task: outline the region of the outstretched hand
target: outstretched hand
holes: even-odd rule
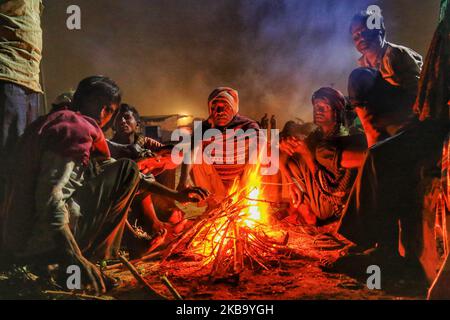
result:
[[[199,202],[204,200],[209,197],[210,193],[206,189],[199,187],[189,187],[182,190],[178,191],[177,195],[176,200],[183,203],[188,202]]]
[[[155,175],[165,170],[170,170],[176,168],[177,165],[173,163],[171,158],[171,154],[165,151],[161,153],[155,154],[151,157],[146,158],[142,159],[137,162],[139,169],[143,174],[151,173]]]

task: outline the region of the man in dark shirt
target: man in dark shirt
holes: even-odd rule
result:
[[[358,65],[363,68],[369,68],[377,71],[380,77],[391,89],[386,90],[395,91],[396,103],[390,103],[391,109],[375,115],[365,108],[359,108],[355,109],[360,119],[365,131],[370,134],[370,138],[368,142],[370,146],[394,134],[403,127],[405,123],[412,114],[412,105],[416,96],[421,69],[423,64],[421,55],[407,47],[391,43],[386,40],[386,31],[384,26],[383,17],[379,15],[380,23],[380,28],[369,29],[368,24],[369,14],[364,12],[354,16],[351,22],[350,31],[355,47],[362,55],[358,61]],[[382,90],[378,94],[383,95]],[[361,83],[358,85],[365,85]]]

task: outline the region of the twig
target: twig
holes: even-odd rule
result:
[[[166,275],[162,275],[164,276],[161,276],[161,280],[164,285],[165,285],[176,300],[183,300],[182,296],[178,293],[178,292],[173,286],[169,280]]]
[[[57,295],[70,297],[77,298],[95,300],[115,300],[115,298],[108,296],[98,296],[90,295],[79,293],[63,291],[59,291],[47,290],[43,292],[46,294],[53,295]]]
[[[220,253],[221,253],[226,236],[230,226],[230,223],[228,223],[225,229],[224,235],[223,235],[218,248],[217,251],[216,257],[219,257]],[[212,274],[215,274],[219,266],[220,259],[216,258],[216,259],[214,262],[212,269]]]
[[[279,204],[279,202],[267,200],[259,199],[253,199],[248,197],[244,197],[244,199],[251,201],[266,203],[275,205]]]
[[[139,283],[141,283],[149,294],[151,295],[151,297],[157,300],[168,300],[168,298],[160,294],[154,289],[151,286],[139,273],[136,269],[123,255],[119,255],[119,258],[129,270]]]
[[[233,245],[234,251],[234,262],[233,269],[236,274],[240,273],[242,271],[243,265],[243,252],[242,241],[240,237],[240,232],[239,227],[235,222],[234,227],[234,247]]]

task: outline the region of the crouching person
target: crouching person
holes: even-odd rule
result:
[[[334,220],[340,216],[357,173],[357,169],[362,163],[366,147],[364,134],[349,135],[343,126],[343,114],[346,103],[344,96],[335,89],[324,87],[315,92],[312,97],[312,101],[314,108],[314,123],[318,126],[318,130],[312,133],[308,138],[309,143],[295,136],[283,137],[280,143],[280,150],[288,157],[282,168],[288,181],[290,181],[290,192],[294,208],[296,209],[301,222],[312,224],[322,223]]]
[[[74,96],[73,107],[78,111],[64,110],[55,112],[40,118],[30,125],[21,139],[15,154],[15,165],[10,171],[6,200],[2,205],[2,217],[1,222],[2,238],[1,249],[12,263],[40,264],[59,264],[63,275],[68,265],[76,265],[81,268],[83,284],[99,293],[105,291],[105,282],[110,283],[109,279],[100,273],[94,262],[116,256],[120,246],[129,207],[136,193],[141,192],[157,192],[187,202],[197,194],[201,199],[203,192],[196,190],[188,190],[177,192],[141,178],[137,165],[130,160],[109,161],[110,153],[101,128],[110,120],[120,104],[121,96],[119,87],[110,79],[100,76],[93,76],[81,81]]]
[[[114,129],[115,133],[112,139],[108,143],[111,151],[112,157],[116,159],[127,158],[137,161],[139,167],[144,174],[150,174],[156,177],[160,174],[169,170],[175,169],[177,165],[171,161],[171,151],[170,146],[166,146],[155,140],[141,134],[141,122],[139,113],[136,108],[127,104],[121,104],[120,108],[114,122]],[[146,237],[150,239],[149,243],[142,243],[139,239],[140,232],[134,232],[126,233],[124,240],[125,245],[130,249],[130,258],[137,258],[152,251],[164,243],[168,230],[173,225],[164,223],[157,215],[153,201],[156,198],[169,204],[171,207],[163,209],[164,214],[161,219],[171,222],[182,213],[178,210],[171,210],[172,206],[176,208],[173,200],[165,197],[154,197],[148,194],[140,194],[134,199],[128,218],[131,226],[135,229],[141,229],[146,233]],[[180,233],[188,221],[180,217],[170,230],[174,233]]]

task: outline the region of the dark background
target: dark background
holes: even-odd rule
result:
[[[348,30],[350,18],[357,12],[366,9],[369,4],[377,4],[382,8],[387,30],[388,41],[408,46],[425,55],[438,20],[439,0],[391,0],[381,1],[371,0],[131,0],[44,0],[45,7],[42,19],[44,42],[43,75],[49,103],[60,93],[76,86],[83,77],[94,74],[108,75],[118,82],[124,92],[124,101],[136,105],[143,115],[182,113],[203,116],[207,115],[206,99],[212,88],[221,85],[229,85],[240,91],[242,113],[259,119],[265,112],[277,114],[280,123],[294,117],[311,118],[310,96],[321,86],[331,85],[346,94],[346,81],[359,55],[353,47]],[[81,31],[71,31],[66,28],[67,7],[73,4],[80,5],[82,18]]]

